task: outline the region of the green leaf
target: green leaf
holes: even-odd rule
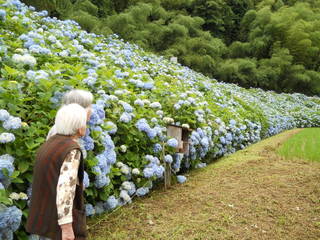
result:
[[[13,179],[17,178],[20,174],[20,171],[14,171],[10,178]]]
[[[24,183],[24,181],[23,180],[19,178],[16,178],[11,181],[14,183]]]
[[[91,188],[87,188],[86,190],[85,188],[85,192],[87,196],[93,196],[93,192]]]
[[[21,173],[23,173],[27,171],[29,167],[29,163],[26,161],[22,161],[24,162],[19,162],[18,168]]]
[[[6,205],[12,205],[12,200],[8,198],[6,191],[3,189],[1,189],[0,192],[0,203],[2,203]]]

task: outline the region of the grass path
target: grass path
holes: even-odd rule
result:
[[[115,212],[89,221],[90,231],[90,238],[95,240],[110,239],[150,240],[155,239],[172,240],[177,239],[182,240],[237,239],[266,239],[270,240],[295,239],[307,240],[320,239],[320,163],[300,160],[287,160],[275,154],[276,150],[286,139],[302,130],[295,129],[262,141],[232,155],[225,157],[203,169],[199,169],[191,172],[186,183],[181,185],[174,185],[170,190],[156,190],[146,197],[138,199],[132,204],[119,209]]]

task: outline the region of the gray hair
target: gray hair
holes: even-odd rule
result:
[[[55,118],[55,125],[57,134],[67,135],[71,136],[76,134],[79,129],[82,128],[86,127],[87,115],[87,113],[85,109],[81,106],[77,104],[70,104],[68,105],[63,105],[58,111]]]
[[[68,92],[63,96],[62,103],[64,105],[66,105],[74,103],[78,104],[84,108],[86,108],[90,107],[93,101],[93,96],[91,92],[85,90],[75,89]]]

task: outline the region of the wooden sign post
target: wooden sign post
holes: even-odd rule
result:
[[[178,145],[175,152],[180,153],[187,154],[189,151],[189,136],[192,129],[186,128],[182,128],[181,126],[173,125],[168,125],[167,128],[167,136],[173,137],[174,138],[178,141]],[[171,186],[171,164],[164,162],[165,168],[165,173],[164,178],[165,176],[165,189],[166,189]],[[162,151],[163,155],[163,160],[165,156],[165,148],[163,147]]]

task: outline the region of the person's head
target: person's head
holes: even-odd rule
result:
[[[64,105],[58,110],[58,111],[55,118],[55,123],[57,134],[72,136],[80,137],[85,135],[86,131],[87,112],[83,107],[78,104],[74,104]]]
[[[91,92],[85,90],[75,89],[73,90],[71,90],[64,95],[62,100],[62,104],[65,105],[66,105],[74,103],[78,104],[87,110],[87,122],[90,118],[92,110],[91,107],[93,100],[93,96]]]

